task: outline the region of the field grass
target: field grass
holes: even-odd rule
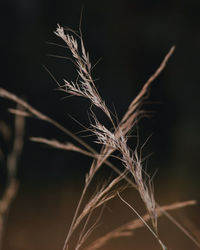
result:
[[[52,188],[52,192],[38,195],[37,189],[29,191],[26,197],[19,197],[8,222],[8,229],[5,235],[5,249],[69,249],[123,249],[171,249],[173,244],[173,249],[191,249],[200,248],[197,238],[199,232],[191,222],[189,231],[168,212],[195,204],[195,201],[175,202],[171,204],[160,206],[156,200],[152,178],[145,169],[145,160],[142,154],[142,150],[147,141],[141,145],[138,138],[138,121],[147,114],[142,108],[143,103],[148,97],[150,85],[164,69],[175,48],[171,48],[153,74],[146,82],[143,87],[130,104],[120,121],[108,107],[97,90],[92,74],[93,67],[90,62],[90,57],[84,46],[81,30],[76,32],[68,28],[66,29],[58,25],[55,34],[62,39],[69,54],[68,58],[73,62],[77,72],[77,78],[73,80],[65,80],[61,83],[57,81],[51,73],[46,69],[56,82],[58,89],[67,96],[82,97],[88,99],[90,103],[88,111],[90,126],[84,129],[87,136],[92,134],[92,141],[102,146],[98,152],[81,138],[71,132],[56,121],[42,113],[20,98],[4,89],[0,88],[0,96],[13,101],[19,105],[16,109],[9,109],[16,116],[15,137],[13,149],[8,157],[7,167],[8,171],[8,177],[4,195],[2,197],[1,229],[3,237],[4,227],[11,203],[17,192],[17,186],[12,187],[13,193],[7,195],[12,183],[17,183],[17,161],[22,147],[23,131],[23,126],[19,126],[19,118],[22,124],[25,117],[37,118],[52,125],[73,139],[76,143],[69,142],[65,143],[54,139],[39,137],[30,137],[32,141],[44,144],[65,151],[73,151],[87,156],[93,159],[88,172],[84,177],[84,186],[82,190],[66,193],[66,184]],[[96,177],[106,165],[113,171],[112,175],[102,178],[100,182],[96,182]],[[109,125],[105,124],[98,118],[97,109],[102,112]],[[129,144],[130,135],[136,137],[134,146]],[[40,201],[35,203],[31,196],[36,196]],[[165,215],[164,219],[158,220],[161,215]],[[192,224],[196,230],[191,230]],[[68,234],[65,227],[69,227]],[[22,204],[19,210],[18,203]],[[76,191],[76,179],[74,187]],[[169,201],[165,198],[165,204]],[[27,230],[26,224],[30,225]]]

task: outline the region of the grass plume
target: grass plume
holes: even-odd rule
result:
[[[88,131],[95,136],[95,142],[101,145],[99,152],[96,151],[79,137],[60,124],[56,121],[42,113],[20,98],[4,89],[0,88],[0,96],[16,102],[22,106],[24,110],[16,109],[9,109],[10,112],[21,117],[29,117],[36,118],[49,123],[54,126],[73,139],[75,143],[71,142],[64,143],[53,139],[49,139],[41,137],[31,137],[32,141],[50,146],[61,150],[74,151],[93,158],[92,163],[88,172],[85,176],[85,183],[79,201],[75,210],[69,230],[64,243],[63,250],[72,250],[72,237],[80,227],[80,232],[76,239],[76,243],[74,249],[78,250],[84,247],[88,238],[97,226],[102,214],[96,220],[94,224],[91,219],[94,211],[103,208],[107,202],[116,197],[120,197],[121,201],[131,208],[139,218],[123,225],[101,237],[85,248],[89,250],[97,249],[105,245],[107,241],[117,237],[128,236],[132,235],[134,229],[144,226],[148,228],[159,243],[162,249],[167,249],[158,235],[157,219],[163,214],[166,214],[178,227],[178,223],[169,215],[167,211],[176,209],[195,204],[194,201],[173,204],[168,206],[159,206],[155,199],[153,189],[153,185],[149,176],[144,169],[142,156],[139,154],[138,145],[129,147],[128,135],[135,127],[140,119],[145,113],[141,108],[143,102],[148,96],[150,85],[159,75],[163,70],[174,51],[175,47],[171,48],[153,75],[147,81],[139,93],[133,100],[119,123],[115,124],[115,119],[104,101],[100,95],[96,87],[91,73],[92,67],[88,53],[85,48],[81,33],[75,32],[69,29],[65,30],[62,26],[58,25],[55,34],[65,42],[65,47],[71,54],[71,60],[75,66],[77,74],[76,81],[64,80],[63,85],[57,82],[59,89],[69,95],[83,97],[89,99],[92,105],[101,109],[110,120],[112,127],[108,129],[98,118],[92,108],[90,110],[90,127]],[[120,194],[128,185],[137,190],[140,197],[143,202],[147,212],[145,216],[140,216],[139,212],[134,209]],[[107,165],[118,174],[102,183],[98,183],[98,187],[95,192],[86,200],[86,195],[92,182],[97,174],[99,169],[103,167],[103,163]],[[120,154],[118,157],[121,165],[120,169],[111,163],[111,158],[116,150]],[[183,232],[198,246],[198,244],[185,229],[180,227]],[[146,221],[152,221],[151,228]]]

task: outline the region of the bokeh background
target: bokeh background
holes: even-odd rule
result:
[[[143,107],[152,113],[148,119],[142,119],[139,125],[139,136],[142,143],[152,134],[143,154],[153,153],[147,162],[147,170],[152,175],[156,172],[154,180],[156,198],[159,203],[163,204],[190,199],[199,199],[200,125],[200,80],[199,69],[200,47],[199,17],[200,1],[158,1],[102,0],[79,0],[67,1],[23,0],[13,1],[9,0],[1,3],[1,47],[1,75],[0,86],[24,98],[33,106],[56,120],[75,133],[84,129],[68,115],[87,127],[89,102],[75,97],[63,99],[65,95],[57,91],[55,83],[42,65],[46,66],[58,81],[62,82],[63,78],[70,80],[75,78],[75,71],[70,61],[49,56],[51,54],[63,56],[69,55],[65,50],[49,44],[47,42],[63,43],[53,33],[58,23],[78,30],[81,10],[83,8],[82,30],[86,48],[90,53],[91,60],[94,65],[101,57],[101,60],[94,69],[93,74],[100,92],[110,109],[115,110],[120,120],[131,101],[136,95],[150,75],[154,72],[172,45],[176,45],[176,50],[164,71],[152,84],[149,98]],[[61,249],[84,181],[84,175],[89,168],[91,160],[75,153],[56,150],[43,145],[36,144],[29,141],[29,136],[39,136],[66,141],[72,141],[69,137],[49,125],[33,119],[28,119],[26,123],[25,145],[19,164],[18,176],[20,183],[19,193],[11,209],[6,228],[3,249],[50,249]],[[116,245],[109,245],[107,249],[134,249],[148,249],[159,249],[159,247],[147,230],[141,230],[131,239],[117,241]],[[161,234],[172,249],[198,249],[188,239],[166,220],[162,220]],[[174,215],[181,222],[192,221],[194,227],[200,227],[199,205],[182,210]],[[109,207],[108,217],[115,223],[119,213],[121,224],[132,217],[117,199]],[[0,120],[4,120],[12,129],[13,117],[6,109],[15,105],[0,98]],[[1,146],[4,152],[9,151],[11,145],[1,141]],[[5,175],[5,165],[1,170],[1,182],[3,183]],[[96,148],[92,142],[93,138],[83,138]],[[170,230],[171,234],[166,235]]]

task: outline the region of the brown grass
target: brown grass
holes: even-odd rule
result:
[[[77,232],[76,242],[73,248],[77,250],[82,248],[89,249],[97,249],[105,245],[108,240],[119,237],[132,235],[133,231],[138,228],[144,226],[155,236],[162,249],[167,249],[158,234],[157,218],[164,214],[171,220],[200,248],[200,245],[189,232],[180,225],[167,211],[176,209],[190,205],[194,205],[196,201],[189,201],[160,207],[155,200],[154,196],[153,187],[150,176],[144,171],[142,155],[139,154],[140,150],[138,145],[129,147],[128,135],[137,124],[141,116],[146,113],[140,109],[144,100],[148,95],[150,85],[158,76],[162,72],[174,50],[174,45],[169,51],[154,74],[148,79],[139,93],[129,106],[126,112],[120,122],[116,124],[115,119],[96,88],[91,72],[92,67],[90,61],[88,52],[86,52],[83,41],[81,32],[77,33],[68,29],[66,34],[63,27],[58,25],[55,34],[62,39],[71,53],[73,62],[76,68],[78,76],[75,82],[64,80],[63,84],[57,83],[60,90],[65,92],[70,95],[79,96],[89,99],[92,105],[96,106],[104,112],[111,122],[112,128],[108,129],[105,125],[101,123],[91,107],[90,110],[90,117],[91,127],[87,129],[90,133],[96,136],[95,142],[101,145],[101,150],[97,152],[80,138],[72,133],[53,119],[48,117],[15,95],[9,92],[4,89],[0,88],[0,96],[11,100],[21,105],[25,110],[13,109],[9,111],[20,117],[29,116],[48,122],[72,138],[78,145],[69,142],[65,143],[40,137],[32,137],[31,140],[36,142],[43,143],[58,149],[75,151],[93,158],[93,161],[88,172],[85,177],[85,184],[64,243],[63,250],[67,250],[72,249],[71,239]],[[98,209],[104,206],[107,202],[117,196],[136,213],[138,219],[121,226],[101,237],[87,247],[87,240],[96,227],[99,222],[101,215],[93,222],[91,218],[94,212]],[[127,201],[122,198],[120,194],[128,186],[134,188],[138,193],[146,208],[147,214],[142,217]],[[107,180],[102,184],[98,182],[98,188],[90,197],[86,199],[90,185],[96,175],[103,164],[106,164],[119,175]],[[113,156],[114,150],[121,154],[118,158],[124,170],[121,170],[112,164],[107,158]],[[7,165],[11,174],[11,179],[15,180],[16,165],[12,166],[12,159]],[[8,205],[15,195],[8,196],[9,187],[5,195]],[[14,146],[13,157],[18,157],[18,152]],[[18,148],[21,149],[21,145],[18,141]],[[146,223],[150,220],[153,226]],[[8,211],[8,206],[4,210]],[[81,230],[77,231],[78,227]]]
[[[16,178],[17,170],[17,165],[18,159],[22,151],[23,145],[24,130],[25,122],[24,118],[25,117],[16,115],[15,118],[15,129],[13,146],[12,150],[7,156],[7,160],[6,164],[7,168],[7,175],[6,186],[2,197],[0,201],[0,247],[2,246],[2,242],[4,231],[5,222],[9,212],[11,204],[15,197],[17,193],[19,184]],[[20,109],[20,107],[18,104],[18,109]],[[7,134],[9,133],[5,133],[7,138]]]

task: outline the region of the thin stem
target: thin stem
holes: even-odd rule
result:
[[[167,250],[167,248],[162,242],[159,238],[158,236],[151,228],[135,209],[125,200],[121,197],[119,193],[118,194],[119,198],[132,210],[134,211],[134,212],[140,219],[149,230],[158,241],[161,246],[163,250]]]
[[[82,202],[88,187],[90,183],[90,181],[86,183],[83,190],[77,206],[76,209],[71,225],[65,241],[63,248],[63,250],[66,250],[67,249],[67,245],[70,238],[75,229],[74,226],[75,223],[80,209]]]

